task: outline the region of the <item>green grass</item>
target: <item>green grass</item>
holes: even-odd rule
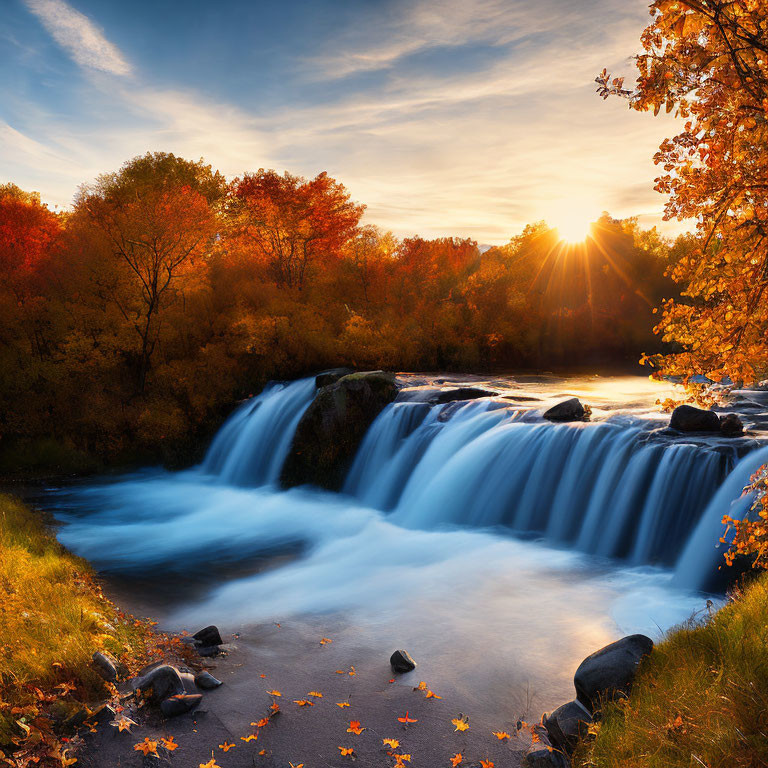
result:
[[[630,699],[607,706],[594,740],[580,745],[573,763],[581,768],[689,768],[700,766],[711,768],[765,768],[768,764],[768,574],[763,574],[740,592],[722,609],[704,620],[688,624],[671,632],[641,665]]]
[[[114,688],[103,680],[91,666],[92,654],[98,650],[107,651],[134,670],[157,654],[157,639],[148,624],[124,615],[103,595],[88,564],[63,549],[49,533],[40,515],[11,497],[0,495],[0,756],[30,750],[41,759],[40,765],[59,765],[63,747],[58,737],[62,726],[71,716],[92,711],[114,694]]]

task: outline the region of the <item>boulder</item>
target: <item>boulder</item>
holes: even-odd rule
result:
[[[116,682],[119,677],[125,677],[128,673],[127,668],[116,660],[109,654],[102,652],[95,652],[91,658],[97,671],[107,682]]]
[[[585,736],[589,725],[593,719],[591,713],[576,699],[559,707],[549,715],[545,715],[542,722],[552,744],[559,749],[568,754],[572,753],[581,738]]]
[[[498,396],[497,392],[482,389],[474,387],[459,387],[454,389],[444,390],[429,398],[429,402],[435,404],[443,404],[456,401],[463,401],[480,398]]]
[[[727,437],[738,437],[744,435],[744,426],[739,416],[733,413],[730,413],[719,417],[719,425],[721,434]]]
[[[184,683],[180,673],[175,667],[167,664],[162,664],[150,669],[145,673],[133,679],[132,686],[133,690],[152,691],[152,700],[161,701],[172,696],[185,695]]]
[[[164,716],[169,717],[175,717],[190,712],[200,704],[202,700],[202,694],[183,694],[179,695],[175,695],[163,700],[160,704],[160,708]]]
[[[196,643],[202,646],[217,646],[223,644],[223,642],[218,629],[215,625],[210,625],[198,631],[192,636]]]
[[[319,390],[299,422],[287,457],[281,472],[281,484],[285,488],[306,484],[312,484],[331,490],[339,490],[360,443],[368,428],[385,406],[395,399],[397,392],[394,374],[375,371],[347,375]]]
[[[641,659],[653,650],[653,641],[645,635],[635,634],[623,638],[606,646],[587,657],[578,667],[574,677],[577,698],[592,714],[599,709],[601,702],[629,692]]]
[[[416,663],[406,650],[396,650],[390,658],[390,662],[393,672],[400,674],[403,674],[411,671],[416,668]]]
[[[585,420],[587,412],[579,399],[574,397],[559,403],[550,408],[543,414],[543,418],[549,421],[556,422],[568,422]]]
[[[715,412],[698,408],[688,405],[680,405],[673,410],[669,426],[671,428],[681,432],[720,432],[720,420]]]
[[[207,671],[202,671],[195,676],[194,681],[198,688],[205,690],[210,690],[223,685],[222,681],[217,679]]]
[[[315,376],[315,382],[318,389],[328,385],[334,383],[343,377],[350,374],[354,373],[354,369],[343,367],[323,371]]]
[[[569,762],[565,755],[556,748],[551,742],[545,728],[541,725],[535,725],[532,730],[539,739],[532,744],[523,758],[522,762],[523,768],[569,768]]]

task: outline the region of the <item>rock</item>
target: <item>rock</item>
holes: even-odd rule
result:
[[[744,426],[739,416],[733,413],[730,413],[719,417],[719,425],[721,434],[727,437],[738,437],[744,435]]]
[[[574,677],[574,683],[577,693],[577,698],[592,714],[599,708],[602,700],[609,699],[621,694],[628,694],[635,676],[638,664],[642,658],[650,653],[653,648],[653,641],[645,635],[636,634],[628,636],[608,645],[587,657],[579,666]]]
[[[88,718],[91,713],[89,709],[80,702],[63,700],[60,699],[52,703],[50,710],[52,716],[63,730],[67,731],[77,728]]]
[[[457,401],[462,401],[486,397],[493,397],[498,396],[497,392],[482,389],[474,387],[459,387],[454,389],[444,390],[431,397],[428,402],[435,404],[442,404]]]
[[[580,740],[586,734],[588,726],[593,720],[591,713],[576,699],[559,707],[553,712],[543,717],[543,725],[547,732],[552,745],[570,755]]]
[[[574,397],[559,403],[550,408],[543,415],[544,419],[554,422],[567,422],[584,420],[587,414],[586,410],[578,398]]]
[[[119,677],[123,677],[127,675],[128,671],[126,667],[117,661],[109,654],[102,652],[95,652],[91,658],[99,674],[108,682],[116,682]]]
[[[681,432],[720,432],[720,420],[715,412],[698,408],[688,405],[680,405],[673,410],[669,426],[671,428]]]
[[[295,432],[290,450],[281,472],[281,483],[284,489],[304,484],[312,484],[331,490],[339,490],[358,447],[368,428],[384,407],[395,399],[397,392],[394,374],[375,371],[346,375],[334,383],[320,389],[302,417]]]
[[[207,671],[202,671],[195,676],[194,681],[198,688],[205,690],[211,690],[223,684],[222,682],[217,679]]]
[[[391,655],[390,662],[392,669],[395,673],[402,674],[412,671],[416,667],[416,663],[408,653],[406,650],[397,650]]]
[[[523,768],[569,768],[569,762],[565,755],[554,747],[549,738],[547,731],[541,724],[533,726],[533,730],[536,734],[539,740],[532,744],[528,751],[524,756],[522,762]]]
[[[131,684],[134,690],[140,689],[144,691],[152,690],[152,698],[157,701],[161,701],[171,696],[184,695],[185,691],[184,683],[180,673],[174,666],[162,664],[151,669],[145,674],[135,677]]]
[[[211,646],[198,646],[196,649],[199,656],[206,658],[213,657],[218,655],[223,652],[220,646],[213,645]]]
[[[198,631],[192,636],[196,643],[202,646],[217,646],[223,644],[223,642],[218,629],[215,625],[210,625]]]
[[[319,389],[323,387],[334,383],[343,377],[350,374],[354,373],[354,369],[343,367],[323,371],[316,376],[315,379],[316,387]]]
[[[163,714],[167,717],[175,717],[190,712],[200,704],[202,700],[202,694],[182,694],[172,696],[163,700],[160,704],[160,708]]]

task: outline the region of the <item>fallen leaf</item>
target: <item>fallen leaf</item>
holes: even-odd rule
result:
[[[135,751],[140,751],[146,756],[150,754],[157,755],[157,748],[158,742],[151,740],[147,736],[144,741],[133,746]]]
[[[211,760],[206,763],[201,763],[199,764],[199,768],[220,768],[220,766],[215,762],[215,758],[212,757]]]
[[[337,702],[336,704],[339,708],[343,708],[350,707],[350,703],[348,702]]]
[[[510,738],[510,734],[504,731],[495,731],[491,734],[501,741],[507,740]]]
[[[253,722],[249,725],[254,726],[260,728],[266,726],[269,722],[269,718],[263,718],[256,722]]]
[[[427,690],[427,684],[424,680],[418,683],[418,684],[414,689],[414,691],[419,690]]]
[[[350,726],[346,731],[352,733],[359,735],[365,728],[361,726],[360,721],[354,720],[350,722]]]
[[[400,743],[397,739],[391,738],[386,738],[381,741],[385,746],[389,746],[391,749],[395,749],[399,747]]]
[[[120,732],[126,731],[130,732],[131,727],[135,725],[138,726],[136,722],[124,715],[121,715],[108,723],[112,726],[117,728],[119,733]]]
[[[289,761],[289,764],[290,768],[304,768],[304,763],[301,763],[297,765]]]
[[[320,642],[321,645],[324,645],[332,643],[332,640],[328,638],[324,637],[323,637]]]
[[[174,736],[167,737],[169,738],[161,737],[162,745],[169,751],[173,752],[175,750],[179,747],[179,744],[174,740]]]
[[[438,699],[442,699],[442,696],[440,696],[436,694],[432,691],[427,689],[425,697],[427,699],[433,698]]]
[[[226,753],[227,752],[231,749],[235,747],[234,743],[225,742],[222,744],[218,745],[219,749]]]
[[[267,692],[268,694],[273,696],[280,697],[282,696],[282,693],[278,690],[274,689],[272,690],[268,690]]]
[[[459,717],[452,719],[451,722],[455,727],[455,731],[465,731],[469,729],[468,718],[460,713]]]
[[[251,734],[245,737],[239,737],[245,742],[256,741],[258,738],[258,734]]]
[[[455,768],[461,763],[463,759],[463,755],[460,753],[456,753],[450,760],[452,766]]]
[[[298,700],[294,700],[294,704],[295,703],[301,707],[310,706],[314,706],[314,703],[306,699],[300,699]]]
[[[270,706],[270,710],[272,710],[273,714],[273,715],[279,712],[280,708],[278,703],[277,702],[273,702]]]
[[[338,749],[339,749],[342,756],[353,756],[354,754],[354,749],[352,748],[339,746]]]
[[[405,762],[410,762],[412,756],[409,754],[399,754],[391,753],[391,756],[395,758],[396,762],[394,768],[402,768]]]
[[[323,696],[324,695],[320,692],[316,691],[310,691],[307,696],[310,696],[318,698],[322,698]]]
[[[405,714],[405,715],[406,716],[397,718],[398,721],[403,723],[407,726],[409,723],[413,723],[418,722],[418,720],[409,718],[409,714],[407,710]]]
[[[481,758],[480,763],[482,767],[483,768],[494,768],[494,762],[489,760],[482,760]]]

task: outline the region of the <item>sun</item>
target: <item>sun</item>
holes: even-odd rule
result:
[[[576,198],[559,201],[553,208],[551,220],[561,239],[570,244],[579,244],[584,242],[590,234],[593,221],[597,219],[594,206]]]

